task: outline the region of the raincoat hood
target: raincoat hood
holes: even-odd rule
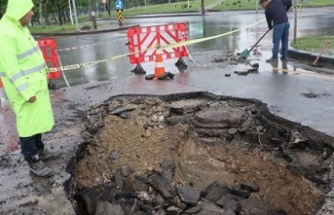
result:
[[[32,9],[34,5],[32,1],[33,0],[8,0],[7,10],[6,11],[5,16],[6,16],[17,21],[18,21],[24,16]]]

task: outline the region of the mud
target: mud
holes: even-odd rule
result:
[[[144,177],[149,178],[156,174],[161,175],[164,161],[172,160],[175,166],[171,184],[174,190],[183,185],[189,184],[201,193],[201,198],[205,198],[208,187],[215,181],[223,181],[233,188],[243,183],[251,183],[259,187],[259,191],[251,193],[246,202],[236,214],[247,214],[248,208],[253,207],[260,211],[267,211],[268,204],[291,215],[314,214],[321,205],[328,188],[328,175],[332,172],[329,167],[333,150],[333,138],[311,129],[272,115],[261,101],[214,96],[210,94],[199,94],[195,93],[160,97],[132,96],[114,98],[88,111],[84,121],[87,127],[82,135],[84,140],[68,167],[71,177],[67,184],[66,189],[77,214],[95,214],[95,208],[88,208],[87,199],[83,199],[80,192],[97,187],[107,187],[114,183],[117,173],[125,168],[129,173],[123,177],[125,184],[128,178]],[[183,208],[176,203],[167,205],[186,211],[189,207]],[[136,208],[136,212],[145,211],[143,206]],[[152,190],[152,184],[146,183]],[[159,210],[168,210],[161,206]],[[126,191],[136,193],[133,189]],[[99,200],[98,194],[94,202]],[[259,204],[251,203],[257,200]]]

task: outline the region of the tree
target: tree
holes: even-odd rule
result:
[[[104,4],[105,7],[110,17],[111,14],[110,9],[110,0],[106,0]]]
[[[205,15],[205,9],[204,4],[204,0],[201,0],[201,14],[204,15]]]
[[[89,0],[90,2],[90,15],[94,29],[97,29],[96,16],[96,0]]]

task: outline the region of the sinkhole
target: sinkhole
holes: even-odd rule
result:
[[[114,97],[104,103],[94,107],[87,112],[84,119],[85,127],[83,134],[84,141],[68,166],[71,177],[66,184],[66,190],[78,215],[103,215],[107,214],[124,215],[164,214],[231,215],[302,215],[315,214],[323,202],[324,196],[329,188],[328,177],[331,173],[330,162],[333,150],[331,145],[333,138],[309,128],[271,114],[265,104],[257,100],[227,97],[200,92],[162,96],[124,96]]]

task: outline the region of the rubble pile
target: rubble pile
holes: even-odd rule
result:
[[[200,214],[244,215],[253,214],[284,215],[314,214],[321,202],[328,187],[328,176],[332,174],[329,167],[333,152],[331,144],[333,140],[328,136],[297,124],[272,115],[264,104],[259,101],[215,96],[201,93],[194,93],[161,97],[131,96],[114,98],[88,111],[85,120],[86,130],[83,134],[85,141],[81,145],[68,168],[72,176],[67,185],[67,190],[78,215],[127,214]]]

